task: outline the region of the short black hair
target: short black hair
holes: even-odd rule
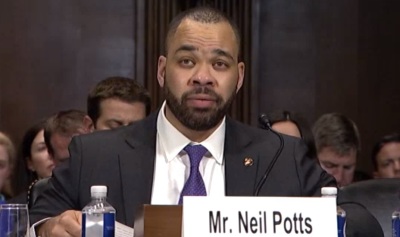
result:
[[[95,125],[100,115],[100,104],[103,100],[111,98],[115,98],[128,103],[139,102],[143,103],[145,106],[147,116],[150,112],[151,108],[151,100],[149,92],[141,85],[135,80],[129,78],[116,76],[107,78],[99,82],[89,93],[87,100],[87,112],[89,116],[93,121]]]
[[[198,22],[203,23],[209,24],[223,22],[227,22],[231,26],[234,33],[237,41],[238,51],[240,50],[241,37],[240,36],[239,29],[234,21],[224,13],[217,9],[207,6],[202,6],[198,7],[195,7],[182,12],[173,18],[168,27],[167,38],[166,36],[165,45],[166,55],[168,54],[169,42],[176,32],[177,29],[183,20],[188,19]]]
[[[398,133],[392,133],[381,138],[374,146],[372,150],[372,157],[371,155],[373,166],[375,171],[377,171],[378,165],[377,159],[377,155],[383,147],[384,146],[389,143],[400,143],[400,134]]]

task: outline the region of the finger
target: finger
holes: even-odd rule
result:
[[[81,237],[82,225],[82,213],[79,211],[74,211],[73,214],[76,221],[77,222],[72,223],[74,226],[67,230],[71,230],[68,233],[75,237]]]
[[[81,222],[80,224],[79,219],[80,218],[76,217],[80,215],[75,212],[77,211],[67,211],[60,216],[60,221],[59,219],[60,226],[68,235],[69,236],[79,237],[81,233]]]
[[[75,217],[80,225],[81,225],[82,221],[82,212],[80,211],[74,211]]]

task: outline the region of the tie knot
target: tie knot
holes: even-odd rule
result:
[[[191,167],[196,166],[198,167],[200,162],[207,151],[207,150],[204,146],[200,145],[187,145],[184,149],[188,154],[190,161],[190,163]]]

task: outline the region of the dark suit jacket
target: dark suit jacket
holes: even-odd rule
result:
[[[74,138],[70,146],[70,152],[71,156],[68,163],[56,169],[47,189],[38,198],[36,203],[30,212],[31,222],[34,223],[46,217],[57,215],[69,209],[81,210],[90,200],[90,186],[95,185],[108,185],[108,202],[115,207],[117,212],[116,220],[133,227],[135,214],[142,205],[150,203],[154,168],[156,139],[156,128],[157,112],[147,118],[130,126],[114,130],[94,133]],[[226,134],[224,151],[225,169],[225,191],[227,196],[254,196],[256,185],[261,179],[280,145],[278,136],[269,131],[246,126],[227,117],[226,124]],[[320,195],[320,188],[324,186],[331,186],[336,184],[333,178],[323,171],[315,161],[305,156],[306,148],[300,139],[284,136],[284,147],[281,154],[260,191],[259,196],[307,196]],[[244,165],[244,158],[253,158],[253,166]]]

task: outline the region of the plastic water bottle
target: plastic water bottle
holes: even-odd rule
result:
[[[114,237],[115,233],[115,210],[110,204],[106,202],[107,192],[107,186],[92,186],[90,192],[91,190],[91,202],[84,207],[82,211],[82,237]]]
[[[346,236],[345,232],[346,224],[346,212],[339,206],[337,206],[337,219],[338,237],[344,237]],[[322,197],[331,197],[336,199],[337,197],[337,188],[335,187],[323,187],[321,190]]]
[[[393,212],[392,217],[392,237],[400,237],[400,211],[398,210],[397,210]]]

